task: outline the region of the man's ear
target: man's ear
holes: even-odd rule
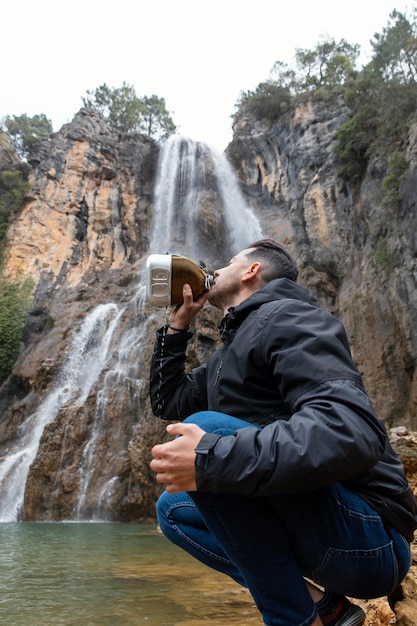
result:
[[[242,282],[247,282],[261,279],[261,263],[259,262],[254,262],[247,268],[242,277]]]

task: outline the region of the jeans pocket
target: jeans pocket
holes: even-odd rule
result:
[[[363,599],[379,597],[386,595],[395,587],[398,581],[398,571],[397,560],[393,549],[392,540],[384,545],[369,550],[347,550],[332,548],[328,549],[320,565],[312,573],[313,581],[321,585],[327,589],[341,594]]]

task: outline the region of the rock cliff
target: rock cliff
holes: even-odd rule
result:
[[[336,130],[344,120],[343,107],[337,102],[332,106],[309,103],[298,106],[292,115],[269,129],[242,113],[237,119],[228,152],[249,202],[255,209],[265,233],[288,244],[300,264],[302,282],[315,292],[320,302],[344,322],[355,359],[378,413],[388,426],[406,424],[414,429],[417,425],[417,384],[416,373],[417,337],[414,330],[417,326],[417,213],[416,209],[417,125],[411,127],[406,155],[410,168],[402,184],[400,205],[395,208],[384,206],[382,181],[387,174],[387,162],[372,160],[360,189],[354,191],[338,178],[334,147]]]
[[[132,316],[138,316],[137,306],[130,302],[137,288],[139,265],[149,243],[149,220],[152,210],[152,196],[158,148],[154,142],[143,136],[121,139],[107,127],[99,114],[83,109],[69,125],[65,126],[43,146],[34,165],[31,193],[22,212],[10,226],[6,268],[11,271],[22,271],[35,279],[36,287],[33,306],[28,316],[20,356],[2,394],[2,403],[8,407],[0,428],[7,452],[19,426],[32,414],[46,409],[43,404],[59,380],[60,371],[73,341],[86,315],[101,304],[116,302],[119,308],[128,307]],[[97,417],[97,388],[93,386],[88,398],[79,403],[77,396],[65,398],[52,423],[46,425],[26,485],[24,519],[70,519],[77,516],[82,458]],[[102,474],[101,487],[117,473],[125,487],[118,488],[117,504],[110,499],[115,518],[133,519],[144,511],[143,517],[149,517],[153,501],[141,487],[136,503],[128,506],[132,498],[126,486],[131,476],[128,449],[133,430],[142,416],[141,399],[147,404],[146,391],[141,392],[141,379],[116,381],[113,395],[107,400],[109,419],[105,421],[105,433],[96,444],[95,454],[102,458],[97,472]],[[132,396],[132,404],[127,408],[126,395]],[[112,516],[107,505],[104,517]],[[136,384],[136,390],[121,388]],[[88,518],[88,502],[85,509]]]
[[[154,503],[159,490],[148,467],[151,446],[164,438],[164,424],[152,416],[148,398],[147,377],[154,330],[164,322],[164,311],[156,311],[144,301],[141,279],[144,261],[149,252],[160,146],[144,136],[119,137],[94,110],[83,109],[44,145],[33,163],[32,189],[23,209],[9,228],[5,270],[23,272],[35,279],[34,304],[27,318],[21,350],[12,374],[0,391],[0,456],[4,459],[24,447],[19,436],[36,437],[29,424],[36,418],[42,426],[37,449],[24,486],[24,509],[17,514],[24,520],[105,519],[146,521],[154,518]],[[387,424],[417,428],[416,346],[416,207],[417,127],[412,127],[407,152],[410,168],[402,187],[402,204],[396,211],[383,209],[379,195],[387,164],[374,161],[359,192],[354,192],[337,177],[333,134],[344,118],[342,105],[327,106],[311,103],[298,106],[291,116],[269,129],[243,114],[236,121],[233,141],[226,150],[245,196],[261,224],[264,235],[279,239],[292,250],[301,268],[301,281],[316,294],[324,306],[344,320],[354,355],[376,409]],[[195,220],[210,264],[224,263],[228,254],[225,221],[218,211],[218,185],[213,170],[204,170],[194,200],[199,207]],[[190,349],[189,367],[203,361],[216,344],[218,314],[208,307],[199,320]],[[79,336],[86,337],[81,347],[76,342]]]

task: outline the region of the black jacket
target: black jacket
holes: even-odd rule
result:
[[[151,366],[151,397],[154,414],[166,419],[181,420],[202,409],[219,411],[261,426],[262,430],[247,428],[225,437],[207,433],[198,445],[197,482],[198,490],[217,493],[230,492],[253,496],[310,491],[338,481],[364,498],[386,521],[410,540],[417,525],[416,503],[404,475],[402,464],[391,448],[383,423],[376,416],[351,357],[344,329],[340,321],[321,308],[303,287],[287,279],[277,279],[269,283],[228,313],[220,325],[223,347],[215,352],[206,364],[188,373],[184,372],[186,344],[191,334],[165,335],[164,329],[158,330]]]

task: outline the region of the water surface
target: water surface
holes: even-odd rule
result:
[[[72,626],[78,625],[125,626],[145,624],[149,626],[196,626],[211,622],[217,626],[228,626],[232,624],[262,624],[259,614],[247,592],[225,576],[217,573],[202,565],[174,546],[152,526],[112,523],[0,523],[0,625],[5,626]]]

